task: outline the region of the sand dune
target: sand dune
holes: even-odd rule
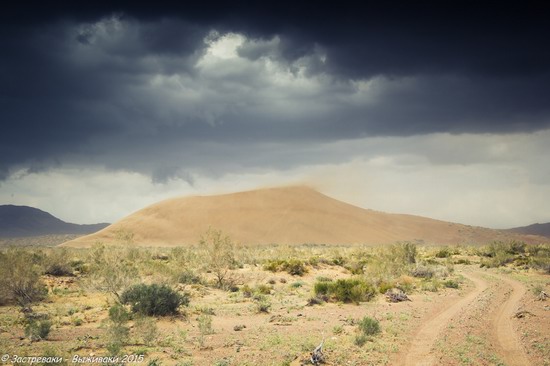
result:
[[[171,199],[154,204],[132,214],[96,233],[75,239],[62,244],[68,246],[90,246],[97,242],[112,244],[124,242],[122,237],[129,233],[133,235],[132,244],[148,246],[170,246],[196,244],[201,236],[209,227],[220,229],[235,241],[246,245],[315,243],[322,244],[384,244],[399,241],[411,241],[429,244],[484,243],[492,240],[505,239],[522,236],[501,231],[463,225],[410,215],[384,213],[357,207],[326,196],[310,188],[301,186],[264,189],[213,196],[194,196]]]

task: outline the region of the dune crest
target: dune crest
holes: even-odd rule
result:
[[[127,244],[149,246],[171,246],[196,244],[209,227],[221,230],[237,242],[247,245],[319,243],[317,244],[385,244],[400,241],[411,241],[428,244],[482,243],[494,240],[511,238],[515,235],[495,230],[452,223],[411,215],[384,213],[361,208],[333,199],[305,185],[254,190],[221,195],[180,197],[163,201],[144,208],[128,216],[100,231],[62,244],[67,246],[86,247],[98,242],[109,244]]]

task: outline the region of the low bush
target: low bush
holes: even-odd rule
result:
[[[440,258],[448,258],[452,256],[452,252],[451,251],[448,247],[445,247],[440,249],[435,253],[435,257]]]
[[[441,282],[438,280],[434,278],[432,279],[428,279],[423,281],[421,285],[422,290],[432,292],[438,292],[441,286]]]
[[[340,301],[346,303],[358,303],[362,301],[369,301],[375,296],[376,290],[372,285],[361,279],[354,278],[350,279],[340,279],[334,282],[316,282],[314,285],[314,292],[315,296],[326,296],[329,300]]]
[[[158,339],[158,328],[155,319],[150,317],[138,317],[135,323],[135,329],[143,341],[144,344],[148,346],[153,346],[154,342]]]
[[[368,336],[372,336],[377,334],[381,332],[380,325],[378,321],[378,320],[365,316],[357,325],[358,328],[361,333]]]
[[[285,260],[280,259],[276,260],[270,260],[265,263],[263,269],[273,272],[285,271],[292,275],[301,276],[308,272],[306,264],[302,261],[297,259],[292,258]]]
[[[378,284],[378,289],[379,293],[384,294],[389,290],[396,287],[396,284],[392,282],[389,282],[383,281]]]
[[[43,300],[47,295],[47,289],[40,279],[40,269],[36,262],[36,257],[31,253],[22,249],[11,249],[2,254],[0,251],[0,304],[15,303],[21,307],[25,307],[34,302]]]
[[[444,281],[443,284],[445,287],[450,288],[458,289],[459,287],[459,283],[457,281],[453,280],[446,280],[448,281]]]
[[[106,347],[110,355],[118,355],[122,349],[122,348],[128,341],[130,329],[127,324],[131,317],[131,316],[123,305],[117,303],[109,308],[109,323],[107,329],[107,342]]]
[[[49,254],[45,260],[44,267],[44,273],[49,275],[56,276],[73,276],[73,270],[68,259],[68,255],[66,249],[64,248],[60,250],[55,250]]]
[[[180,273],[177,277],[177,281],[182,284],[204,284],[205,282],[204,278],[198,274],[197,274],[190,270],[184,270],[184,271]]]
[[[435,275],[433,269],[427,266],[423,265],[418,265],[411,271],[411,275],[415,277],[427,279],[431,278]]]
[[[471,261],[467,259],[463,258],[461,258],[457,260],[453,263],[455,264],[459,264],[470,265],[471,263]]]
[[[131,287],[121,295],[121,303],[131,305],[132,312],[150,316],[156,315],[161,316],[176,314],[180,305],[189,305],[189,300],[188,296],[179,294],[166,285],[150,284],[152,285],[140,284]]]
[[[254,297],[255,304],[257,313],[269,313],[269,311],[271,307],[271,303],[267,297],[265,295],[259,294]]]
[[[366,316],[357,323],[357,329],[359,333],[354,339],[354,343],[358,346],[362,346],[375,335],[380,333],[381,331],[379,322],[375,319]]]
[[[48,315],[44,314],[36,314],[32,313],[26,315],[25,322],[25,326],[24,331],[25,335],[29,340],[33,341],[37,341],[46,339],[50,332],[52,324],[50,320]]]

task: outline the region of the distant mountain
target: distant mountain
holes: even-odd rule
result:
[[[536,235],[548,237],[550,238],[550,223],[546,223],[540,224],[541,223],[538,223],[527,226],[509,229],[510,232],[519,233],[517,234]]]
[[[0,238],[11,238],[58,234],[78,234],[80,235],[93,233],[102,229],[110,224],[105,223],[86,225],[80,225],[65,222],[44,211],[31,207],[26,206],[4,205],[0,205]]]

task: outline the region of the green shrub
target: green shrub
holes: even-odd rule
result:
[[[357,329],[359,333],[354,340],[355,345],[362,347],[370,339],[374,336],[380,333],[381,331],[379,322],[375,319],[366,316],[357,323]]]
[[[421,285],[422,290],[432,292],[438,292],[441,285],[440,281],[434,278],[435,279],[428,279],[423,281]]]
[[[59,250],[55,248],[45,260],[45,266],[44,273],[49,275],[56,276],[73,276],[73,270],[68,259],[67,249],[63,248]]]
[[[443,284],[445,287],[450,288],[458,289],[459,287],[459,283],[457,281],[453,280],[446,280],[448,281],[444,281]]]
[[[259,313],[269,313],[269,311],[271,307],[271,303],[268,298],[264,295],[258,295],[254,297],[256,307],[256,311]]]
[[[471,261],[467,259],[461,258],[459,259],[454,262],[455,264],[459,264],[470,265],[471,263]]]
[[[336,265],[337,266],[344,266],[346,262],[346,261],[341,255],[337,255],[339,256],[336,256],[331,260],[332,264]]]
[[[324,276],[319,276],[315,279],[319,282],[332,282],[333,280],[334,279]]]
[[[176,314],[180,305],[188,305],[190,299],[185,295],[180,295],[169,287],[165,285],[151,284],[153,285],[139,284],[131,287],[122,294],[121,299],[122,304],[131,304],[132,312],[150,316],[157,315],[162,316]]]
[[[372,336],[377,334],[381,331],[379,322],[375,319],[365,316],[357,325],[358,328],[361,334],[363,334],[367,336]]]
[[[297,259],[291,258],[292,259],[284,260],[280,259],[276,260],[270,260],[265,263],[263,267],[264,269],[272,272],[285,271],[292,275],[301,276],[308,272],[306,265],[303,261]]]
[[[108,340],[106,346],[107,349],[111,355],[118,355],[128,340],[130,330],[127,324],[131,317],[131,316],[123,305],[117,303],[109,308],[109,324],[107,330],[107,336]]]
[[[0,253],[0,304],[15,303],[22,307],[25,307],[34,302],[43,300],[47,295],[47,289],[40,279],[40,268],[36,263],[40,258],[36,258],[36,253],[30,253],[25,250],[17,248],[8,250],[4,253]]]
[[[271,294],[272,287],[264,284],[259,284],[261,285],[256,286],[255,292],[261,294],[267,295]]]
[[[323,282],[316,282],[314,285],[314,294],[317,295],[328,295],[331,291],[331,283],[322,281]]]
[[[436,252],[435,257],[440,258],[448,258],[452,256],[451,250],[449,248],[445,247],[440,249]]]
[[[369,301],[374,297],[376,292],[373,286],[361,279],[340,279],[334,282],[316,282],[314,285],[314,292],[315,296],[325,296],[329,299],[346,303],[358,303],[362,301]]]
[[[198,274],[196,274],[190,270],[185,270],[179,274],[177,279],[179,283],[184,284],[204,284],[205,282],[203,278]]]
[[[37,341],[42,340],[47,338],[50,332],[52,324],[48,316],[43,314],[42,315],[34,314],[35,313],[26,315],[24,332],[26,337],[33,341]]]
[[[379,293],[384,294],[389,290],[396,287],[396,284],[391,282],[382,281],[378,286],[378,289]]]
[[[253,292],[254,292],[252,288],[247,284],[244,284],[240,289],[241,292],[245,298],[249,298],[252,297]]]
[[[212,327],[212,315],[202,313],[197,319],[199,327],[199,332],[200,330],[201,335],[207,335],[215,333]]]

